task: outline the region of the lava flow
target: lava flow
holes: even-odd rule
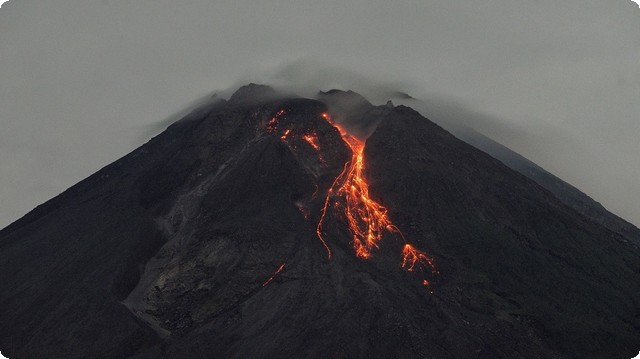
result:
[[[416,266],[420,266],[420,268],[424,270],[425,267],[429,268],[432,273],[438,273],[438,271],[434,264],[433,259],[427,256],[426,253],[415,248],[409,244],[405,244],[402,251],[403,259],[401,266],[410,272],[416,271]],[[428,281],[424,284],[428,285]]]
[[[277,275],[283,271],[286,264],[287,263],[282,263],[279,267],[270,278],[267,279],[262,285],[263,287],[269,284]]]
[[[303,139],[317,151],[320,151],[320,147],[318,143],[318,139],[316,134],[314,133],[308,133],[310,134],[305,134],[303,137]]]
[[[352,152],[352,157],[350,161],[346,162],[342,171],[334,180],[324,201],[316,231],[318,237],[327,251],[330,260],[332,253],[324,237],[323,224],[330,209],[337,210],[338,214],[343,214],[352,237],[352,243],[356,256],[363,259],[369,259],[375,249],[379,249],[379,244],[385,232],[394,233],[400,236],[405,242],[402,252],[402,260],[401,267],[409,272],[415,272],[426,273],[427,269],[434,274],[438,273],[433,260],[424,252],[419,250],[407,243],[399,229],[395,226],[388,216],[386,208],[371,198],[369,194],[369,186],[363,173],[365,168],[364,155],[365,142],[351,135],[340,126],[332,122],[330,116],[325,113],[321,116],[332,125],[338,129],[344,142],[349,146]],[[317,152],[322,163],[325,163],[316,132],[307,132],[300,137]],[[279,120],[284,118],[285,110],[279,110],[267,125],[267,132],[279,131]],[[283,129],[280,138],[286,144],[291,133],[291,129]],[[262,285],[266,285],[284,269],[283,263],[274,274]],[[427,279],[423,279],[423,284],[429,288],[430,283]]]
[[[397,227],[389,220],[386,208],[370,198],[368,184],[363,176],[364,164],[364,143],[355,137],[350,135],[340,127],[333,124],[340,132],[343,139],[352,150],[352,160],[346,164],[341,174],[337,177],[329,191],[323,210],[322,220],[329,204],[329,196],[336,195],[345,199],[345,205],[336,205],[342,207],[352,235],[354,249],[357,256],[364,259],[370,258],[372,249],[379,247],[378,243],[381,239],[384,231],[400,233]],[[318,226],[318,233],[321,237],[322,219]],[[328,114],[322,116],[329,119]]]
[[[344,142],[352,149],[352,159],[346,163],[344,169],[334,181],[329,190],[323,206],[320,220],[317,227],[317,234],[327,250],[330,258],[331,252],[327,245],[323,235],[322,227],[333,196],[343,197],[343,201],[333,201],[334,207],[344,212],[353,240],[353,244],[356,255],[364,260],[370,258],[373,250],[378,248],[384,232],[396,233],[405,239],[401,232],[392,222],[388,216],[386,208],[371,198],[369,194],[369,186],[363,174],[365,165],[364,160],[364,142],[349,134],[340,126],[332,122],[328,114],[321,114],[325,119],[339,130]],[[401,267],[412,273],[419,268],[423,273],[428,268],[434,275],[438,273],[433,260],[426,253],[415,248],[407,243],[403,248],[402,255],[403,259]],[[425,278],[422,283],[429,288],[430,282]]]

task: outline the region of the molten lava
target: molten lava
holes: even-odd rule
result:
[[[372,250],[379,248],[378,243],[385,231],[401,234],[397,227],[389,219],[386,208],[381,205],[370,197],[368,184],[363,175],[364,165],[364,142],[349,134],[341,127],[332,123],[340,132],[343,139],[352,150],[352,157],[338,177],[334,181],[328,193],[322,212],[321,218],[317,228],[317,234],[326,246],[322,233],[322,225],[332,196],[336,195],[344,199],[344,204],[336,203],[335,207],[342,207],[345,216],[352,236],[354,249],[357,256],[364,259],[370,258]],[[321,116],[331,123],[328,113]]]
[[[426,255],[426,253],[415,248],[409,244],[405,244],[402,253],[403,259],[401,267],[407,269],[407,271],[412,272],[418,267],[423,270],[426,268],[430,269],[434,273],[438,273],[432,259]]]
[[[341,183],[337,189],[336,194],[344,199],[343,210],[353,238],[353,244],[356,255],[361,258],[366,259],[370,257],[373,249],[379,248],[378,243],[385,231],[400,233],[398,229],[388,217],[386,208],[381,205],[370,197],[368,184],[363,175],[364,165],[364,143],[358,139],[350,135],[340,127],[336,126],[340,131],[344,141],[348,144],[352,151],[352,158],[346,169],[341,175]]]
[[[284,115],[285,111],[284,109],[281,109],[273,116],[267,124],[266,129],[267,127],[267,132],[271,133],[277,130],[279,123],[280,118]]]
[[[262,285],[263,287],[269,284],[277,275],[283,271],[286,264],[287,263],[282,263],[279,267],[270,278],[267,279]]]
[[[393,223],[388,216],[386,208],[370,197],[368,183],[363,174],[365,166],[364,157],[364,142],[348,133],[339,125],[332,123],[330,116],[326,113],[321,116],[339,130],[344,141],[352,151],[352,159],[346,163],[342,172],[337,176],[329,190],[322,209],[320,220],[317,227],[317,235],[327,250],[330,259],[331,252],[323,236],[322,226],[326,217],[330,204],[344,214],[352,237],[352,242],[356,256],[365,259],[370,258],[373,250],[379,248],[379,243],[385,231],[391,233],[395,233],[404,238],[400,231]],[[401,267],[412,273],[419,266],[422,271],[429,269],[434,275],[438,273],[433,260],[426,253],[415,248],[409,244],[405,244],[402,253],[403,260]],[[423,284],[428,287],[430,282],[423,278]],[[331,201],[336,195],[341,201]]]
[[[303,139],[317,151],[320,151],[320,147],[318,143],[318,138],[316,134],[314,133],[308,133],[310,134],[305,134],[303,137]]]
[[[330,209],[336,212],[345,219],[352,238],[352,243],[356,256],[363,259],[369,259],[375,249],[379,249],[379,244],[385,232],[398,234],[405,242],[402,252],[402,260],[401,267],[409,272],[427,273],[427,269],[434,274],[438,273],[433,260],[424,252],[407,243],[404,237],[388,216],[386,208],[370,197],[368,183],[364,175],[365,164],[364,157],[365,142],[351,135],[340,126],[332,122],[331,117],[326,113],[322,113],[322,117],[339,130],[343,140],[350,148],[352,152],[351,160],[345,163],[344,168],[334,180],[329,189],[322,208],[316,230],[317,235],[327,252],[329,260],[333,254],[324,237],[323,226]],[[316,151],[322,163],[326,164],[323,157],[317,134],[312,131],[301,135],[293,134],[290,129],[280,129],[280,120],[284,119],[285,111],[280,109],[267,124],[266,128],[269,133],[280,132],[280,138],[283,142],[288,143],[289,136],[298,136]],[[276,271],[262,286],[269,284],[285,267],[284,262]],[[430,288],[430,281],[424,278],[421,283]],[[312,196],[315,199],[318,187]],[[308,215],[303,211],[303,215],[308,219]]]
[[[280,137],[282,141],[285,141],[288,135],[290,134],[291,130],[288,129],[284,131],[284,133],[280,136],[282,137]]]

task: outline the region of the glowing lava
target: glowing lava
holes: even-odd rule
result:
[[[316,151],[320,151],[320,147],[318,143],[318,139],[316,134],[315,133],[311,133],[303,136],[303,139],[313,147]]]
[[[281,135],[280,139],[283,141],[285,141],[288,135],[290,134],[291,130],[287,129],[287,131],[286,129],[282,135]]]
[[[386,208],[381,205],[370,197],[368,184],[363,176],[364,164],[364,143],[358,139],[350,135],[340,127],[336,126],[340,131],[344,141],[348,144],[352,151],[352,158],[338,178],[340,183],[336,190],[336,194],[344,199],[343,210],[353,238],[353,244],[356,255],[361,258],[366,259],[370,257],[373,249],[379,247],[378,243],[381,239],[384,231],[400,233],[396,226],[389,219]]]
[[[403,259],[401,267],[407,269],[407,271],[412,272],[418,268],[423,270],[426,268],[430,269],[434,273],[438,273],[438,272],[433,262],[432,258],[428,257],[425,252],[419,250],[415,248],[409,244],[405,244],[402,253]],[[429,283],[425,279],[426,285]]]
[[[280,118],[284,116],[285,110],[281,109],[273,116],[267,124],[267,132],[271,133],[278,129],[279,122]]]
[[[331,252],[323,236],[322,226],[326,217],[330,205],[344,213],[352,238],[352,242],[356,256],[365,259],[370,258],[373,250],[378,248],[384,232],[395,233],[404,239],[402,233],[392,222],[388,216],[386,208],[371,198],[369,192],[369,186],[363,174],[365,166],[364,157],[364,149],[365,145],[363,141],[349,134],[341,127],[331,122],[330,116],[326,113],[321,116],[339,130],[344,141],[352,151],[352,159],[346,163],[342,172],[337,176],[329,190],[322,209],[320,220],[317,227],[317,235],[327,250],[330,259]],[[423,272],[428,268],[434,275],[438,273],[433,260],[426,253],[415,248],[409,244],[405,244],[402,253],[403,258],[401,267],[412,273],[419,267]],[[423,284],[428,287],[431,283],[424,278]],[[341,198],[341,201],[332,201],[333,197]]]
[[[365,168],[364,154],[365,142],[349,134],[340,126],[332,122],[330,116],[323,112],[322,117],[339,130],[343,140],[350,148],[352,152],[351,160],[345,163],[344,168],[331,184],[324,202],[316,229],[317,236],[325,248],[330,260],[332,253],[324,237],[323,226],[330,209],[343,216],[347,223],[349,231],[352,237],[352,243],[356,256],[363,259],[369,259],[375,249],[379,249],[379,244],[385,232],[397,234],[404,240],[405,244],[402,250],[402,258],[401,267],[409,272],[418,272],[425,275],[428,269],[432,274],[438,274],[433,259],[424,252],[408,244],[400,231],[389,218],[386,208],[371,198],[369,192],[369,186],[363,173]],[[289,136],[298,136],[316,151],[322,163],[326,165],[322,153],[317,134],[312,131],[301,135],[293,133],[290,129],[280,129],[280,120],[284,119],[285,111],[280,109],[267,124],[266,128],[269,133],[280,132],[280,139],[289,145]],[[269,284],[285,267],[284,262],[276,271],[262,286]],[[421,283],[430,288],[430,281],[424,278]],[[316,197],[318,186],[312,197]],[[303,212],[305,219],[309,216]],[[295,146],[289,148],[295,149]]]
[[[262,285],[263,287],[267,285],[280,273],[284,270],[286,263],[282,263],[279,267],[270,278],[267,279]]]

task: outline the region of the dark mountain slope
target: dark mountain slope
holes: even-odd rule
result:
[[[607,211],[603,206],[576,188],[540,167],[531,161],[506,147],[473,130],[467,129],[458,129],[454,132],[457,137],[489,154],[499,160],[512,169],[530,178],[551,192],[563,202],[580,213],[609,229],[622,235],[640,246],[640,231],[637,227],[612,213]]]
[[[241,88],[229,101],[219,101],[199,108],[142,147],[108,166],[0,232],[0,348],[11,358],[51,357],[226,358],[268,357],[479,358],[630,358],[637,350],[640,331],[640,304],[633,294],[640,292],[640,253],[617,234],[578,214],[537,184],[454,137],[407,107],[374,107],[359,100],[358,113],[349,115],[349,106],[335,107],[338,102],[280,98],[270,88],[254,85]],[[334,193],[325,203],[326,195],[352,155],[352,146],[344,142],[339,131],[326,121],[327,102],[347,124],[379,125],[365,144],[365,172],[372,198],[388,208],[390,217],[403,232],[406,240],[435,258],[440,275],[418,266],[414,272],[402,268],[402,236],[388,231],[368,261],[356,257],[344,214],[332,209],[321,215],[326,202],[340,209],[344,201]],[[321,217],[327,249],[316,234]],[[425,288],[423,277],[434,282]],[[335,100],[338,92],[324,94]]]
[[[105,168],[36,209],[0,232],[0,314],[2,347],[10,357],[55,357],[124,356],[133,352],[142,345],[148,345],[158,340],[154,332],[139,323],[119,301],[124,299],[137,283],[145,263],[166,241],[157,223],[157,218],[176,197],[180,187],[197,175],[196,169],[205,162],[225,162],[227,154],[244,145],[242,130],[246,126],[246,111],[218,105],[198,110],[140,148]],[[208,126],[221,129],[201,138],[202,128]],[[214,145],[220,156],[210,156]],[[217,111],[223,107],[224,117]]]
[[[608,211],[599,203],[578,189],[542,168],[526,158],[477,131],[473,128],[500,129],[504,121],[489,115],[467,108],[464,104],[434,95],[422,100],[416,99],[405,93],[398,92],[388,94],[392,98],[419,110],[422,114],[452,133],[457,137],[499,160],[512,169],[530,178],[551,192],[560,200],[580,213],[609,229],[615,231],[638,245],[640,244],[640,230],[634,225]]]
[[[509,321],[529,322],[546,341],[559,351],[571,353],[576,357],[612,357],[622,342],[627,342],[631,355],[634,341],[637,347],[638,314],[639,266],[637,248],[626,246],[623,237],[598,225],[568,208],[544,189],[523,176],[510,170],[494,159],[468,146],[424,119],[411,109],[399,107],[381,123],[367,143],[370,174],[379,193],[383,193],[387,204],[396,211],[399,221],[406,221],[407,228],[415,228],[416,238],[426,238],[435,252],[457,264],[453,267],[443,271],[464,293],[449,292],[453,296],[459,296],[469,307],[482,311],[488,310],[479,301],[493,303],[492,314]],[[445,295],[444,285],[438,295]]]

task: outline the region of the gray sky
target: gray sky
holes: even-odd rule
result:
[[[12,0],[2,6],[0,18],[0,228],[146,141],[157,124],[190,102],[217,89],[225,89],[250,81],[287,81],[327,89],[334,86],[369,92],[362,76],[373,79],[374,84],[390,84],[417,96],[449,99],[497,120],[491,124],[479,124],[480,130],[568,181],[631,222],[640,224],[640,58],[640,9],[629,0],[520,0],[318,1],[296,0],[263,1],[73,0]]]

